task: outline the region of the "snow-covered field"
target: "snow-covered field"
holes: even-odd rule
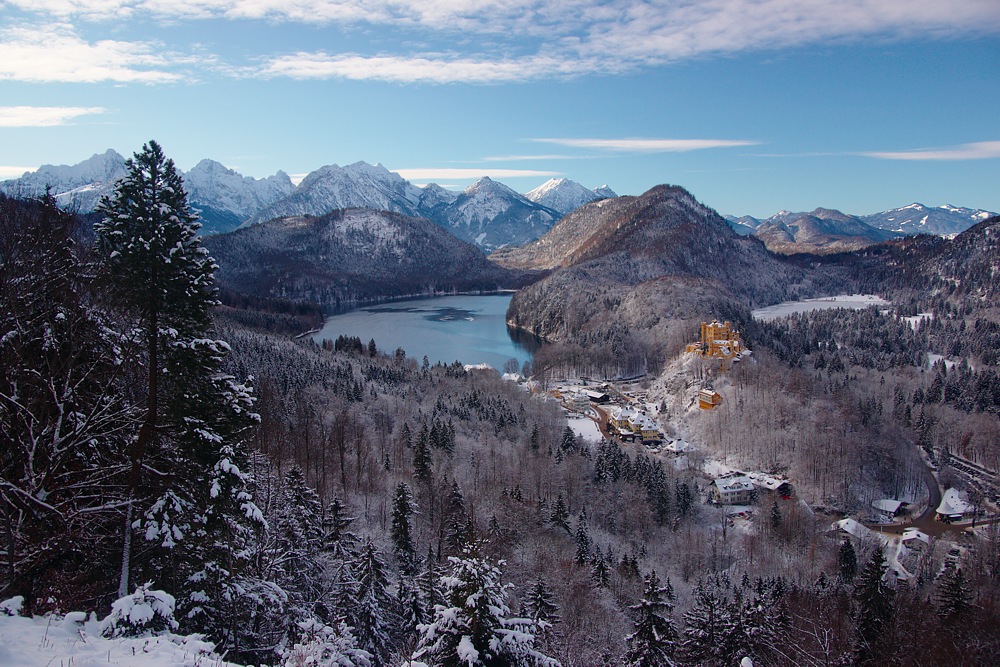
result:
[[[601,441],[602,436],[596,422],[589,418],[580,416],[571,416],[567,418],[568,424],[575,434],[582,437],[589,442],[596,443]]]
[[[875,295],[859,295],[842,295],[781,303],[752,311],[753,317],[759,320],[768,321],[792,314],[832,308],[864,309],[870,306],[889,306],[891,303]]]

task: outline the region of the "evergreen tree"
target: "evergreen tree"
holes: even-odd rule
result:
[[[558,662],[544,655],[534,648],[534,634],[537,630],[537,623],[525,618],[512,618],[506,600],[511,585],[501,583],[501,561],[496,564],[478,555],[477,544],[466,548],[461,557],[450,557],[451,575],[441,578],[446,602],[436,606],[433,621],[420,627],[421,642],[411,658],[441,667],[530,667],[556,667]]]
[[[533,621],[541,621],[553,626],[561,620],[558,606],[554,601],[552,593],[542,578],[538,578],[526,594],[523,604],[525,615]]]
[[[560,493],[557,497],[556,503],[554,505],[549,520],[552,525],[563,529],[570,534],[570,527],[568,522],[569,518],[569,513],[562,494]]]
[[[628,650],[624,658],[625,667],[672,667],[677,650],[679,637],[671,617],[673,609],[672,591],[662,585],[654,570],[644,580],[644,590],[642,599],[635,605],[630,606],[634,616],[634,632],[627,637]]]
[[[856,552],[852,544],[849,539],[845,538],[840,547],[838,554],[838,559],[840,571],[840,577],[844,582],[849,584],[853,582],[856,575],[858,565]]]
[[[854,596],[856,604],[854,621],[857,634],[857,642],[855,650],[856,661],[860,665],[877,664],[879,653],[884,647],[882,643],[886,636],[893,613],[894,591],[884,581],[887,565],[880,548],[875,550],[871,558],[861,570],[855,587]]]
[[[411,530],[410,519],[416,511],[416,507],[410,487],[401,481],[397,485],[393,505],[393,511],[391,531],[391,536],[394,548],[394,553],[402,573],[408,576],[416,573],[416,550]]]
[[[566,426],[563,432],[559,447],[563,452],[568,452],[576,450],[576,440],[572,427]]]
[[[591,538],[589,532],[586,510],[584,507],[578,517],[577,528],[575,539],[577,548],[574,558],[574,562],[579,565],[585,564],[590,560],[592,544]]]
[[[389,592],[389,583],[384,564],[381,559],[378,550],[369,540],[363,546],[354,567],[357,579],[353,592],[353,606],[347,610],[349,620],[354,629],[359,647],[371,654],[372,667],[379,667],[386,665],[391,649],[389,631],[393,624],[391,610],[395,604]]]
[[[947,622],[954,622],[963,619],[971,606],[972,595],[962,570],[957,567],[947,568],[941,579],[938,590],[937,597],[938,614]]]
[[[702,665],[718,664],[720,657],[725,651],[724,633],[728,620],[728,612],[726,608],[725,599],[720,590],[719,581],[699,581],[693,593],[694,600],[690,609],[684,616],[685,626],[683,633],[682,652],[687,663]]]
[[[428,442],[429,436],[429,432],[425,423],[418,434],[417,440],[413,447],[413,459],[414,477],[423,484],[430,485],[432,478],[432,461],[431,454]]]
[[[464,497],[457,481],[453,481],[445,514],[446,528],[446,543],[451,554],[459,554],[470,537],[467,525],[471,519],[467,513]]]
[[[349,561],[355,558],[359,538],[348,528],[357,518],[349,516],[345,505],[339,496],[335,496],[327,508],[325,518],[323,522],[324,533],[322,541],[322,549],[335,561]]]
[[[118,592],[127,591],[131,576],[131,533],[137,504],[144,513],[135,524],[153,548],[148,551],[151,572],[166,580],[177,596],[180,615],[191,629],[204,631],[227,647],[237,640],[247,595],[264,583],[243,580],[249,561],[249,543],[265,524],[248,491],[246,436],[255,419],[249,388],[220,371],[229,346],[208,336],[211,324],[209,309],[217,303],[213,275],[216,265],[199,243],[196,216],[190,211],[180,175],[154,141],[126,162],[127,175],[117,184],[113,196],[102,199],[98,208],[104,219],[95,226],[108,290],[123,313],[132,318],[140,335],[138,361],[145,378],[143,416],[130,450],[126,527]]]

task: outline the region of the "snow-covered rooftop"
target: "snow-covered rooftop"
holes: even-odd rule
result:
[[[945,516],[959,517],[972,511],[972,506],[961,496],[965,495],[953,488],[950,488],[945,491],[940,504],[937,509],[937,514]]]

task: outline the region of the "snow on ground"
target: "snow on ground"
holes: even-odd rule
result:
[[[929,321],[933,319],[933,313],[919,313],[915,316],[903,317],[902,319],[908,323],[913,330],[916,330],[922,320],[927,320]]]
[[[106,639],[100,635],[100,622],[79,612],[71,613],[63,617],[56,616],[27,618],[0,613],[0,665],[7,667],[88,667],[109,666],[136,667],[238,667],[233,663],[226,662],[212,652],[213,646],[195,636],[186,637],[172,634],[151,637]]]
[[[792,314],[832,308],[864,309],[870,306],[888,306],[892,303],[874,295],[859,295],[843,295],[786,302],[752,311],[752,316],[759,320],[768,321]]]
[[[567,416],[568,424],[575,434],[582,437],[589,442],[596,443],[601,441],[603,437],[596,423],[590,418],[579,416]]]
[[[942,355],[927,352],[927,367],[929,368],[933,367],[934,364],[943,359],[946,367],[949,371],[955,367],[956,362],[947,359]]]

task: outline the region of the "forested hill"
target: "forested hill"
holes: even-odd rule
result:
[[[686,321],[738,315],[746,309],[839,287],[844,272],[838,267],[816,271],[771,254],[758,239],[738,236],[716,212],[698,203],[690,193],[677,186],[657,186],[639,197],[626,197],[588,205],[567,216],[548,234],[522,251],[499,258],[508,265],[538,268],[560,266],[547,278],[515,294],[508,312],[508,322],[551,340],[570,342],[611,352],[619,362],[627,357],[651,360],[676,351],[681,341],[671,331]],[[570,228],[584,232],[574,236]]]
[[[956,302],[968,302],[968,307],[994,307],[1000,295],[1000,278],[997,273],[1000,262],[1000,215],[983,221],[952,239],[924,235],[907,238],[873,248],[863,254],[861,264],[869,282],[888,291],[933,293]]]
[[[276,219],[227,234],[206,238],[205,244],[218,262],[217,280],[223,287],[249,295],[278,297],[316,303],[326,307],[337,307],[357,302],[388,297],[439,292],[475,290],[491,291],[516,285],[516,277],[512,272],[487,261],[480,251],[426,220],[389,212],[364,209],[342,209],[320,217],[298,216]]]

